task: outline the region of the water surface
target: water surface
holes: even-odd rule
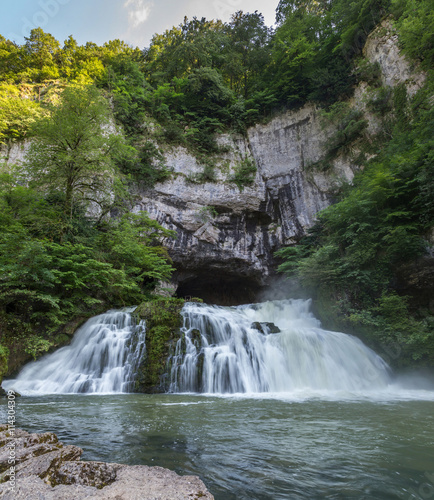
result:
[[[33,432],[54,431],[64,443],[77,445],[83,448],[83,459],[168,467],[181,474],[198,474],[218,500],[359,499],[389,499],[434,498],[434,408],[433,393],[426,391],[402,391],[398,394],[357,395],[353,397],[349,394],[295,395],[271,394],[222,397],[199,395],[58,395],[18,398],[18,426]],[[1,420],[5,421],[6,413],[4,403],[0,412]]]

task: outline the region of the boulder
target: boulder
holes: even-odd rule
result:
[[[71,500],[97,499],[130,500],[200,500],[210,500],[214,498],[207,490],[203,482],[197,476],[180,476],[169,470],[159,467],[150,467],[143,465],[131,466],[111,463],[79,461],[83,450],[73,445],[64,446],[53,433],[31,434],[19,429],[9,430],[7,425],[0,425],[0,497],[6,500]],[[11,449],[15,454],[15,465],[11,475],[10,463]]]
[[[280,328],[273,323],[269,322],[253,322],[251,326],[252,329],[255,329],[262,333],[266,335],[269,334],[279,333],[281,331]]]

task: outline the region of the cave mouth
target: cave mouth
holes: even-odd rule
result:
[[[176,296],[188,300],[194,297],[202,299],[205,303],[226,306],[246,304],[255,302],[262,288],[258,281],[252,278],[220,274],[216,271],[212,274],[201,274],[178,280],[178,286]]]

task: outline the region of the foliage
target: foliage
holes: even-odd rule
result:
[[[432,85],[430,81],[409,103],[405,94],[398,88],[395,101],[400,107],[394,110],[395,122],[391,139],[376,156],[354,180],[354,185],[339,202],[321,212],[314,233],[297,247],[285,249],[278,253],[285,260],[279,269],[283,272],[298,275],[308,288],[326,290],[340,299],[340,314],[349,320],[354,328],[367,328],[370,336],[378,342],[399,342],[403,349],[403,355],[398,362],[406,364],[417,358],[421,363],[433,363],[433,342],[432,333],[427,324],[411,316],[409,306],[414,310],[414,301],[407,303],[407,299],[394,293],[393,289],[399,267],[414,260],[426,252],[426,244],[422,237],[434,224],[433,196],[432,183],[423,184],[433,177],[432,138],[432,128],[434,124],[434,113],[431,105]]]
[[[419,60],[424,69],[432,69],[434,62],[434,12],[430,0],[392,0],[392,5],[393,11],[397,20],[396,24],[399,31],[399,37],[405,53],[413,60]]]
[[[170,349],[170,345],[174,340],[177,332],[182,323],[181,310],[184,304],[184,299],[167,298],[161,299],[143,303],[137,308],[135,312],[140,319],[145,319],[146,323],[146,356],[139,370],[139,374],[136,383],[136,390],[140,392],[160,392],[161,388],[164,384],[162,378],[166,370],[166,365],[167,359]]]
[[[387,87],[380,87],[374,91],[372,96],[368,102],[368,109],[372,112],[381,117],[383,117],[392,110],[392,104],[391,100],[392,94],[391,89]]]
[[[378,86],[381,81],[381,68],[379,62],[371,62],[367,59],[361,59],[357,64],[357,66],[355,70],[358,81],[363,81],[367,83],[372,87]]]
[[[32,142],[27,158],[25,169],[33,184],[43,187],[48,190],[59,190],[65,193],[64,208],[65,214],[70,214],[74,204],[93,204],[99,206],[102,216],[106,214],[112,203],[112,193],[116,169],[115,166],[116,160],[125,154],[121,136],[111,129],[108,104],[95,87],[70,86],[63,91],[60,103],[50,109],[50,114],[33,123],[33,129],[36,139]]]
[[[26,342],[25,352],[33,357],[34,361],[42,354],[46,353],[52,346],[53,348],[53,343],[48,340],[43,338],[39,336],[33,336]]]
[[[4,374],[5,376],[8,370],[8,367],[9,349],[6,347],[0,344],[0,385]]]
[[[215,207],[211,206],[202,206],[198,211],[195,216],[195,217],[199,222],[204,223],[210,222],[212,220],[219,215]]]
[[[42,191],[16,185],[12,176],[2,175],[0,198],[0,315],[8,343],[17,341],[26,353],[37,356],[54,344],[50,334],[55,334],[59,327],[79,315],[93,311],[97,314],[102,308],[121,306],[142,301],[159,280],[168,280],[172,270],[166,251],[159,245],[162,239],[174,236],[145,214],[138,215],[126,213],[99,223],[85,215],[75,204],[71,214],[64,214],[64,199],[52,192]]]
[[[32,31],[22,47],[0,37],[0,69],[5,81],[46,83],[63,79],[86,85],[94,84],[106,90],[112,97],[115,118],[122,126],[131,146],[136,146],[145,129],[144,125],[149,115],[160,124],[163,135],[156,139],[189,147],[193,152],[209,154],[217,151],[215,133],[229,130],[243,133],[246,127],[264,119],[276,110],[300,106],[310,98],[327,106],[351,94],[356,78],[374,78],[375,68],[360,68],[356,71],[354,65],[368,33],[388,10],[389,0],[294,1],[280,0],[277,10],[278,25],[276,31],[266,26],[262,14],[256,11],[252,13],[236,12],[228,22],[185,18],[181,24],[153,37],[149,46],[142,51],[129,47],[118,39],[99,46],[89,42],[81,47],[71,35],[62,46],[48,33],[39,28]],[[155,172],[148,168],[138,176],[152,185]],[[141,168],[130,166],[132,175]]]
[[[151,187],[159,182],[163,182],[171,176],[172,172],[164,163],[164,158],[155,143],[150,141],[146,141],[138,144],[137,142],[132,154],[123,156],[119,164],[120,170],[125,174],[132,177],[135,181],[140,183],[145,186]]]
[[[0,84],[0,144],[5,143],[9,144],[14,141],[22,140],[26,138],[32,125],[41,115],[41,110],[38,104],[30,100],[22,99],[17,88],[14,85]]]
[[[330,124],[334,125],[335,132],[327,140],[328,147],[326,155],[326,160],[330,160],[337,156],[341,150],[345,150],[357,140],[362,135],[368,124],[366,120],[363,116],[363,112],[350,106],[347,102],[337,102],[327,110],[322,110],[322,122],[324,127]]]
[[[230,181],[236,184],[240,191],[243,191],[244,187],[253,184],[254,182],[257,171],[256,165],[253,159],[246,157],[235,167],[234,174],[231,176]]]
[[[197,184],[211,182],[211,183],[216,182],[215,159],[211,157],[211,158],[204,156],[202,153],[199,157],[199,160],[203,167],[202,172],[198,172],[193,174],[189,174],[186,178],[187,182],[194,183],[192,184]]]

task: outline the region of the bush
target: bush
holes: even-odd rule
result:
[[[244,188],[246,186],[253,185],[257,171],[257,168],[253,159],[246,156],[234,169],[234,174],[231,176],[230,181],[236,184],[241,192]]]

